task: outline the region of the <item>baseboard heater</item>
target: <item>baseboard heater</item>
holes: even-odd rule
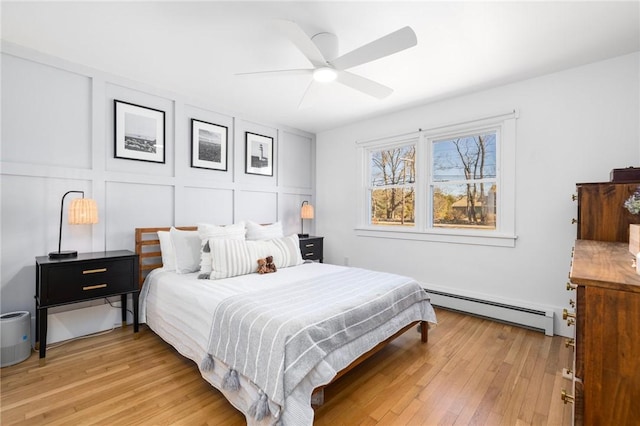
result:
[[[553,336],[554,331],[553,310],[540,310],[511,305],[503,303],[491,301],[459,295],[452,294],[426,288],[425,289],[431,297],[431,301],[432,305],[444,308],[455,310],[522,326],[543,332],[549,336]]]

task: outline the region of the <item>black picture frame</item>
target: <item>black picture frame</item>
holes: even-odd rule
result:
[[[165,115],[164,111],[114,99],[114,158],[160,163],[165,163],[166,144],[165,133]]]
[[[223,171],[227,171],[228,155],[228,127],[195,119],[191,118],[191,167]]]
[[[266,176],[273,176],[273,144],[274,138],[250,132],[245,132],[245,151],[246,155],[245,168],[245,173],[250,174]]]

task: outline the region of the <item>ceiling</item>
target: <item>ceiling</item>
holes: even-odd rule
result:
[[[77,63],[202,100],[224,112],[265,123],[284,125],[314,133],[401,109],[573,67],[640,50],[640,2],[476,2],[389,1],[297,2],[137,2],[1,2],[1,33],[4,40]],[[236,73],[261,70],[311,67],[307,59],[272,24],[277,19],[293,20],[310,36],[322,32],[332,32],[338,36],[340,55],[407,25],[412,27],[418,38],[418,46],[349,70],[395,89],[390,96],[380,101],[334,82],[321,87],[314,106],[299,109],[298,104],[310,81],[310,76],[281,76],[239,77]]]

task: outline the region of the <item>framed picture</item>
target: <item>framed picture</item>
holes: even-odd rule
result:
[[[273,176],[273,138],[262,135],[246,132],[246,174],[252,174],[269,176]]]
[[[228,127],[193,119],[191,119],[191,167],[227,171],[227,147]]]
[[[165,163],[165,112],[117,100],[114,100],[115,108],[115,157],[119,158],[160,163]]]

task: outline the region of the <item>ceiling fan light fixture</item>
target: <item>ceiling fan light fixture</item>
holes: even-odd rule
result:
[[[328,67],[321,67],[314,70],[313,75],[314,80],[318,82],[330,82],[335,80],[337,76],[337,72],[333,69]]]

